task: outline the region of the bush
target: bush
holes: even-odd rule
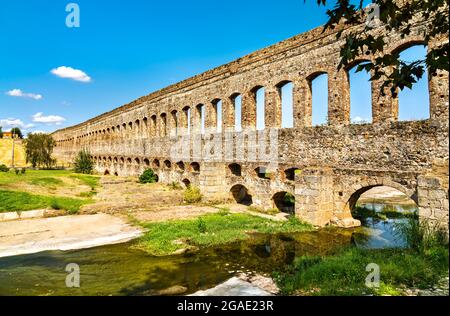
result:
[[[85,150],[81,150],[75,159],[74,164],[74,171],[75,173],[88,174],[92,174],[93,170],[93,164],[90,153],[89,152]]]
[[[14,169],[15,174],[18,175],[19,175],[20,171],[20,170],[16,168],[17,169]]]
[[[139,182],[145,184],[150,183],[154,183],[158,182],[158,178],[157,176],[152,169],[148,169],[143,172],[143,173],[139,178]]]
[[[202,234],[206,233],[207,229],[205,221],[201,218],[200,217],[197,221],[197,225],[198,231]]]
[[[21,170],[21,174],[25,174],[26,172],[26,168],[22,168]]]
[[[6,165],[2,164],[0,166],[0,172],[9,172],[9,169]]]
[[[186,188],[184,192],[184,201],[187,203],[197,203],[201,201],[202,200],[202,196],[199,188],[194,186],[190,186]]]

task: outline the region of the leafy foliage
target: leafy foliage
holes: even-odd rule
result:
[[[16,137],[20,139],[23,139],[23,135],[21,130],[19,129],[21,128],[15,127],[11,129],[11,133],[15,136],[12,137]]]
[[[194,186],[191,185],[186,188],[184,192],[184,200],[185,202],[190,204],[193,203],[199,203],[202,199],[202,195],[200,190],[198,187]]]
[[[56,162],[56,160],[52,158],[53,149],[56,143],[52,136],[47,134],[39,133],[35,134],[33,133],[28,135],[28,137],[25,142],[26,162],[31,163],[34,168],[43,166],[47,168],[51,168]]]
[[[9,172],[9,169],[6,165],[2,164],[0,166],[0,172]]]
[[[90,153],[86,150],[82,149],[84,150],[79,151],[74,161],[74,172],[76,173],[87,174],[91,174],[93,171],[94,166],[91,157]]]
[[[156,174],[154,173],[153,169],[148,169],[143,172],[143,173],[139,178],[139,182],[144,184],[149,183],[154,183],[158,182],[158,178]]]
[[[349,0],[336,0],[334,8],[327,11],[329,19],[325,26],[324,30],[337,28],[341,24],[349,27],[365,25],[364,27],[356,27],[349,33],[345,32],[345,44],[341,47],[339,68],[348,67],[352,62],[365,55],[375,56],[373,62],[367,62],[358,66],[357,71],[365,70],[372,74],[371,80],[385,80],[381,86],[382,96],[388,87],[393,97],[397,96],[398,89],[411,88],[423,76],[427,67],[432,76],[436,75],[438,70],[449,70],[449,63],[448,54],[449,46],[448,42],[435,46],[430,46],[429,43],[433,38],[448,37],[449,16],[448,11],[448,0],[435,0],[431,1],[415,0],[406,1],[386,0],[373,0],[373,4],[370,8],[364,9],[362,0],[356,5]],[[387,40],[382,32],[373,33],[374,28],[380,28],[388,32],[394,31],[404,37],[410,35],[414,27],[419,27],[424,39],[421,44],[428,46],[429,50],[425,59],[410,62],[402,61],[399,57],[399,53],[384,54],[383,49],[387,44]],[[376,13],[376,7],[380,10],[377,19],[367,23],[368,19]],[[344,36],[343,29],[337,32],[338,40]],[[318,5],[326,5],[327,0],[317,0]]]

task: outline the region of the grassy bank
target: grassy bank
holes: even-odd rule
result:
[[[248,233],[253,232],[267,233],[308,231],[313,229],[310,225],[302,223],[294,218],[286,222],[277,222],[258,217],[245,214],[231,214],[226,211],[222,211],[216,214],[205,215],[195,220],[185,220],[156,223],[148,223],[143,225],[148,231],[138,242],[137,247],[146,251],[154,255],[169,255],[181,249],[191,246],[201,246],[205,247],[218,245],[245,239],[249,237]]]
[[[427,288],[433,285],[448,272],[448,250],[444,247],[438,247],[426,254],[420,255],[412,250],[387,249],[373,250],[356,249],[356,248],[344,250],[333,256],[325,257],[300,257],[285,271],[274,273],[275,279],[284,294],[297,295],[366,295],[370,294],[379,295],[402,295],[398,288],[405,287]],[[365,286],[365,281],[369,273],[365,269],[369,263],[374,263],[380,266],[380,287],[371,289]]]
[[[95,189],[99,186],[99,177],[87,175],[75,174],[67,170],[28,170],[23,174],[16,174],[12,170],[8,172],[0,172],[0,212],[21,211],[48,208],[60,210],[66,210],[73,213],[79,210],[82,205],[93,202],[91,198],[96,193]]]
[[[293,264],[284,269],[274,273],[274,277],[280,288],[284,294],[299,295],[402,295],[402,289],[409,288],[416,288],[423,289],[432,287],[443,277],[448,275],[449,263],[449,257],[448,240],[444,232],[432,223],[420,222],[412,218],[406,223],[402,223],[397,227],[398,233],[407,238],[408,249],[364,249],[352,248],[342,249],[333,255],[325,257],[317,256],[305,256],[296,258]],[[366,270],[369,264],[379,265],[380,279],[379,287],[372,288],[366,287],[366,279],[372,270]]]
[[[66,210],[70,213],[74,213],[79,210],[81,206],[91,202],[89,199],[81,199],[36,195],[24,192],[19,192],[0,190],[0,213],[2,212],[23,211],[49,208],[57,210]]]

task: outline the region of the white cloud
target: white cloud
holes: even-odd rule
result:
[[[75,69],[71,67],[61,66],[59,67],[51,70],[51,73],[61,78],[67,78],[82,82],[91,82],[91,77],[89,77],[86,73],[81,70]]]
[[[26,93],[24,92],[20,89],[12,89],[14,90],[7,91],[6,94],[10,96],[17,97],[30,98],[35,100],[39,100],[42,99],[42,95],[38,94],[30,93]]]
[[[66,119],[60,116],[56,115],[52,115],[44,116],[42,112],[39,112],[32,116],[33,120],[33,122],[49,124],[49,125],[53,124],[57,125],[61,125]]]
[[[369,121],[369,120],[362,118],[358,116],[354,117],[351,121],[351,123],[356,124],[361,124],[368,123]]]
[[[5,131],[9,128],[10,129],[14,127],[18,127],[22,129],[26,129],[34,127],[34,124],[25,124],[22,120],[14,118],[9,118],[5,119],[0,119],[0,126],[2,126]]]

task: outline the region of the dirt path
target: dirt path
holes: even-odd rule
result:
[[[130,225],[123,219],[113,216],[105,214],[90,215],[66,216],[59,217],[24,220],[0,223],[0,257],[34,253],[49,250],[64,250],[88,248],[103,245],[125,242],[137,237],[142,233],[140,229]]]
[[[166,186],[161,184],[139,184],[135,178],[110,177],[101,177],[98,193],[94,198],[96,203],[84,206],[81,210],[81,213],[86,214],[101,212],[111,214],[123,214],[130,211],[143,210],[152,210],[160,208],[164,206],[174,206],[182,204],[183,200],[183,191],[179,190],[172,190]]]

